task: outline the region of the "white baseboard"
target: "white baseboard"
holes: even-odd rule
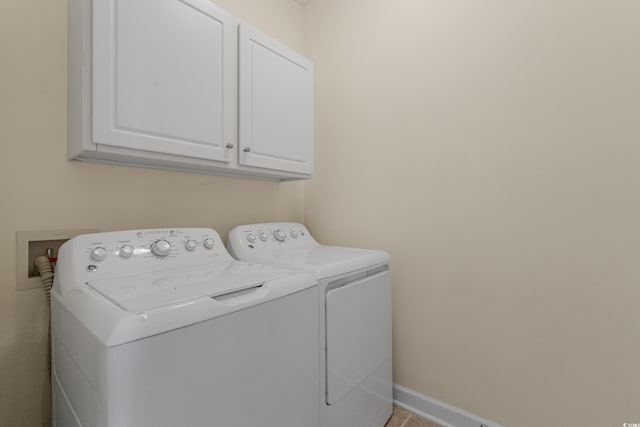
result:
[[[422,394],[400,385],[394,383],[394,402],[398,405],[415,413],[421,416],[445,427],[504,427],[499,424],[458,408],[446,403]]]

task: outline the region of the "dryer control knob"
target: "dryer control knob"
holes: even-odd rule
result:
[[[185,243],[185,248],[189,251],[193,251],[195,250],[197,246],[197,242],[194,240],[187,240]]]
[[[214,239],[210,238],[206,238],[203,242],[203,246],[207,249],[212,249],[215,243]]]
[[[251,233],[247,235],[247,239],[250,243],[254,243],[256,240],[256,235],[252,233]]]
[[[155,241],[151,246],[151,252],[155,255],[161,257],[165,257],[169,255],[171,250],[171,245],[167,240],[162,239]]]
[[[266,232],[262,231],[260,231],[259,234],[260,239],[263,241],[267,241],[268,237],[268,234]]]
[[[294,230],[293,229],[290,233],[291,237],[296,238],[298,237],[298,232]]]
[[[96,247],[91,251],[90,256],[93,260],[100,261],[104,260],[107,256],[108,254],[107,250],[103,247]]]
[[[281,242],[283,242],[284,241],[286,237],[286,233],[283,230],[279,229],[275,231],[274,230],[273,236],[274,234],[275,239]]]
[[[120,249],[120,256],[124,258],[130,258],[134,253],[134,247],[131,245],[123,245]]]

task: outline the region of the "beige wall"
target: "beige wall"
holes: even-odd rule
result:
[[[563,426],[600,427],[640,421],[640,119],[640,2],[624,0],[488,0],[314,0],[305,10],[305,52],[316,64],[316,176],[305,188],[305,221],[322,242],[387,249],[393,257],[394,301],[394,367],[395,382],[512,427]]]
[[[0,209],[0,426],[40,426],[40,389],[45,373],[44,357],[46,330],[46,314],[42,290],[15,292],[15,231],[28,230],[89,227],[106,230],[152,227],[200,226],[216,228],[224,238],[232,226],[245,222],[303,219],[303,183],[275,183],[79,163],[66,161],[66,0],[1,0],[0,5],[0,197],[2,205]],[[302,49],[302,8],[291,0],[217,0],[219,5],[298,51]]]

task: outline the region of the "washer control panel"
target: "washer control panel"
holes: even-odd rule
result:
[[[127,259],[138,257],[154,257],[160,259],[179,256],[184,256],[201,251],[211,251],[216,248],[224,248],[216,232],[208,229],[169,229],[167,230],[149,230],[100,233],[85,236],[94,236],[95,238],[85,250],[93,261],[103,261],[110,257],[117,257]]]
[[[67,264],[71,261],[78,264],[81,270],[90,273],[92,277],[104,274],[125,274],[142,272],[158,268],[159,263],[164,263],[163,267],[169,268],[208,262],[215,260],[231,259],[216,231],[212,229],[192,228],[136,230],[89,234],[75,237],[64,244],[59,255],[58,266]]]
[[[264,251],[271,251],[281,249],[294,249],[317,245],[317,243],[312,237],[304,225],[297,223],[265,223],[261,224],[254,224],[239,226],[230,231],[228,243],[229,247],[238,245],[246,249],[259,252]]]

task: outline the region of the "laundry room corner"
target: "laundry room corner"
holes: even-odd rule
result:
[[[50,313],[45,288],[20,290],[17,277],[29,261],[19,258],[18,236],[45,230],[97,230],[69,243],[53,294],[60,347],[82,335],[87,346],[58,352],[68,386],[76,399],[59,412],[62,427],[75,423],[139,427],[210,426],[218,414],[224,427],[253,427],[275,414],[264,427],[365,427],[433,425],[448,427],[640,426],[640,309],[640,190],[640,0],[0,0],[0,427],[50,427],[47,354]],[[122,363],[94,363],[93,350]]]

